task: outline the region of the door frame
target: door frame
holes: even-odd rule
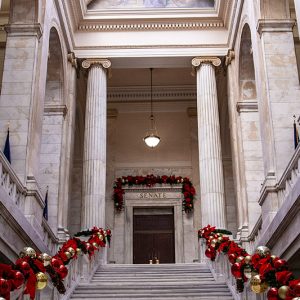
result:
[[[141,207],[158,207],[172,207],[174,211],[174,222],[175,254],[175,263],[184,263],[184,243],[183,234],[184,236],[183,223],[182,198],[182,187],[176,187],[172,186],[170,187],[140,188],[138,189],[131,188],[129,189],[125,189],[124,202],[125,224],[124,229],[125,237],[124,244],[125,264],[133,264],[133,209]],[[147,199],[139,197],[142,193],[163,193],[162,198],[155,198]]]

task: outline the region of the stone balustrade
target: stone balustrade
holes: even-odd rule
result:
[[[41,251],[51,254],[55,253],[58,248],[58,240],[57,238],[45,219],[42,219],[42,223],[37,225],[42,229],[40,230],[29,224],[30,222],[25,217],[26,213],[25,213],[27,197],[31,197],[36,198],[36,202],[42,203],[41,209],[44,205],[40,191],[29,189],[23,185],[9,163],[1,150],[0,151],[0,190],[2,206],[4,206],[6,213],[10,222],[18,222],[28,236],[29,237],[28,242],[35,245]],[[16,249],[12,249],[15,254],[18,254],[19,248],[22,245],[16,245]]]
[[[300,145],[298,145],[298,146],[295,151],[295,152],[287,166],[287,167],[277,185],[279,208],[280,208],[300,177]]]
[[[16,206],[24,213],[25,200],[26,196],[26,189],[21,182],[13,170],[10,164],[7,160],[2,151],[0,151],[0,184],[3,189],[4,189],[11,199]]]

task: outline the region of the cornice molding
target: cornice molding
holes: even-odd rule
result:
[[[209,29],[224,28],[224,21],[206,21],[198,22],[200,21],[186,22],[174,22],[168,21],[170,22],[135,22],[125,23],[125,22],[117,24],[107,23],[87,23],[81,22],[78,27],[79,31],[127,31],[144,31],[151,30],[151,31],[155,30],[159,31],[160,30],[190,30]]]
[[[97,58],[87,58],[89,59],[85,59],[82,63],[82,67],[85,69],[89,69],[92,65],[100,65],[105,69],[109,69],[111,66],[111,61],[107,59]]]
[[[191,63],[194,68],[197,68],[201,66],[201,64],[205,63],[207,64],[211,64],[216,67],[220,66],[221,64],[221,59],[217,57],[213,57],[207,56],[208,57],[202,56],[204,57],[197,57],[193,58]]]
[[[269,19],[271,20],[263,19],[259,19],[257,25],[257,30],[260,35],[265,32],[290,32],[293,30],[293,26],[296,24],[296,20],[294,19],[288,19],[290,20],[282,19]]]
[[[197,100],[197,95],[196,86],[161,86],[157,87],[153,86],[153,101],[180,101]],[[151,94],[150,89],[147,85],[147,87],[132,87],[128,88],[124,87],[118,88],[108,88],[108,101],[113,103],[138,102],[149,102]]]
[[[9,34],[13,36],[37,36],[38,39],[40,39],[43,33],[41,24],[39,23],[31,24],[27,24],[23,23],[25,24],[8,24],[4,26],[4,30]]]

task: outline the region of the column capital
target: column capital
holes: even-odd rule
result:
[[[4,25],[4,29],[6,32],[8,34],[12,36],[36,36],[38,40],[40,39],[43,33],[43,31],[42,27],[40,23],[28,24],[17,24],[11,23],[13,24],[8,24]]]
[[[221,61],[220,58],[216,57],[205,56],[201,57],[197,57],[193,58],[191,63],[194,68],[197,68],[201,66],[201,64],[206,63],[211,64],[216,67],[220,66],[221,65]]]
[[[93,65],[100,65],[105,69],[109,69],[111,66],[111,61],[107,59],[101,58],[87,58],[89,59],[85,59],[82,63],[82,67],[86,69],[88,69]]]
[[[68,60],[75,69],[77,69],[78,66],[77,59],[75,56],[74,52],[71,52],[67,54],[67,58]]]

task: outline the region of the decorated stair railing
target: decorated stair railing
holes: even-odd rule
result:
[[[105,252],[103,248],[110,243],[111,233],[109,229],[105,230],[94,226],[93,228],[83,231],[75,235],[75,237],[71,238],[62,245],[54,256],[44,253],[39,253],[30,247],[25,247],[20,253],[19,257],[14,264],[0,264],[0,300],[26,299],[37,300],[41,299],[46,300],[68,299],[79,282],[89,282],[99,265],[105,258]]]
[[[204,252],[207,259],[204,259],[208,264],[216,280],[221,280],[226,282],[235,300],[279,300],[283,299],[290,300],[300,300],[300,279],[296,279],[293,274],[289,270],[287,262],[279,257],[272,255],[271,251],[266,246],[258,246],[253,254],[250,254],[229,237],[225,231],[217,229],[209,225],[199,230],[198,235],[200,239],[200,246],[203,254]]]

